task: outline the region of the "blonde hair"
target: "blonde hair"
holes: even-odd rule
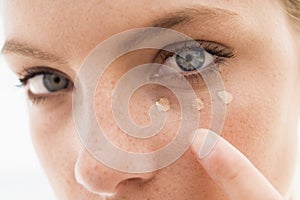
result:
[[[285,7],[285,10],[289,18],[292,23],[292,27],[299,31],[300,31],[300,0],[282,0],[283,3]]]
[[[300,0],[283,0],[284,4],[285,4],[288,15],[295,20],[299,21],[300,23]]]
[[[284,9],[290,23],[291,29],[294,32],[295,46],[298,52],[300,52],[300,36],[299,38],[300,30],[300,0],[281,0],[281,3],[284,4]]]

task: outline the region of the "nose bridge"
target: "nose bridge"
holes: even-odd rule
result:
[[[127,173],[115,170],[104,165],[92,157],[90,153],[84,149],[79,153],[75,167],[75,177],[78,183],[90,191],[96,193],[115,193],[119,185],[121,185],[127,181],[130,181],[138,183],[143,182],[150,179],[154,175],[153,173],[141,174],[135,174]]]
[[[114,84],[124,72],[119,69],[109,67],[106,72],[108,75],[101,77],[98,84],[93,101],[94,101],[94,113],[97,120],[97,126],[101,127],[103,134],[110,142],[125,151],[131,152],[142,153],[156,148],[154,140],[160,140],[157,138],[149,143],[142,140],[135,140],[130,137],[121,130],[116,122],[112,113],[112,106],[118,106],[116,105],[112,105],[112,96]],[[86,149],[82,149],[79,153],[75,167],[75,175],[77,182],[90,191],[99,194],[99,193],[106,194],[118,192],[118,186],[127,187],[131,187],[137,184],[140,184],[149,180],[153,177],[156,172],[141,174],[125,173],[111,168],[96,160]],[[136,103],[130,114],[139,122],[147,121],[142,113],[137,111],[141,108],[141,104],[146,102],[145,95],[140,95],[133,101]],[[93,149],[99,146],[99,139],[93,134],[89,134],[85,141],[87,145]],[[98,129],[93,126],[87,127],[87,133],[96,133]],[[117,155],[111,155],[112,157]]]

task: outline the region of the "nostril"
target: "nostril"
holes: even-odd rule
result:
[[[125,184],[129,182],[142,182],[146,181],[141,178],[135,177],[132,178],[129,178],[120,182],[119,184]]]
[[[141,186],[145,184],[145,183],[150,181],[149,179],[145,179],[138,177],[132,177],[134,178],[129,178],[120,182],[115,186],[116,190],[116,191],[120,192],[121,191],[125,189],[123,188],[138,187],[143,187]]]

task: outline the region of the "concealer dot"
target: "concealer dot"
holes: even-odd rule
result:
[[[196,98],[193,103],[192,106],[199,111],[203,109],[204,109],[204,103],[201,98]]]
[[[161,111],[167,112],[170,108],[170,104],[168,99],[166,98],[160,98],[157,102],[156,100],[156,104],[155,104],[158,111],[163,112]]]
[[[218,95],[221,100],[226,104],[227,104],[231,103],[233,99],[233,95],[230,93],[226,91],[220,91],[219,93],[218,91]]]

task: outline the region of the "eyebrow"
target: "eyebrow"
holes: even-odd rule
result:
[[[151,23],[150,27],[157,27],[169,29],[178,26],[186,24],[201,19],[203,24],[204,24],[210,21],[216,21],[223,20],[230,18],[235,18],[239,16],[237,13],[227,10],[219,8],[214,8],[202,6],[196,6],[192,8],[185,8],[174,11],[167,13],[163,16],[156,20]],[[51,53],[34,47],[28,44],[16,41],[17,40],[9,40],[5,42],[1,51],[1,54],[12,53],[24,56],[42,60],[49,62],[59,63],[60,64],[64,64],[69,63],[64,59],[58,56]],[[135,42],[143,38],[139,38],[139,35],[136,35]]]
[[[154,21],[154,22],[151,26],[155,27],[166,28],[172,28],[176,26],[186,24],[194,21],[200,19],[204,22],[213,21],[217,21],[238,18],[239,16],[238,14],[232,11],[224,9],[218,8],[214,8],[203,6],[196,6],[192,8],[185,8],[165,14],[166,15],[162,17]]]
[[[162,17],[159,17],[146,27],[154,27],[166,29],[176,28],[177,27],[187,25],[195,22],[201,25],[201,27],[211,27],[213,23],[218,25],[230,22],[231,26],[233,21],[237,22],[241,20],[241,16],[235,12],[229,10],[218,8],[203,6],[193,6],[192,8],[186,7],[188,8],[181,8],[181,9],[165,13],[164,13]],[[141,31],[130,38],[128,40],[123,46],[133,46],[138,45],[149,39],[149,40],[153,39],[157,37],[160,31],[161,31],[163,35],[164,30],[156,29],[151,29],[149,30]]]
[[[13,53],[15,54],[33,58],[36,59],[42,60],[53,63],[64,64],[68,63],[67,61],[60,57],[49,52],[39,49],[28,44],[19,42],[15,40],[8,40],[3,46],[2,51],[1,49],[1,54]]]

